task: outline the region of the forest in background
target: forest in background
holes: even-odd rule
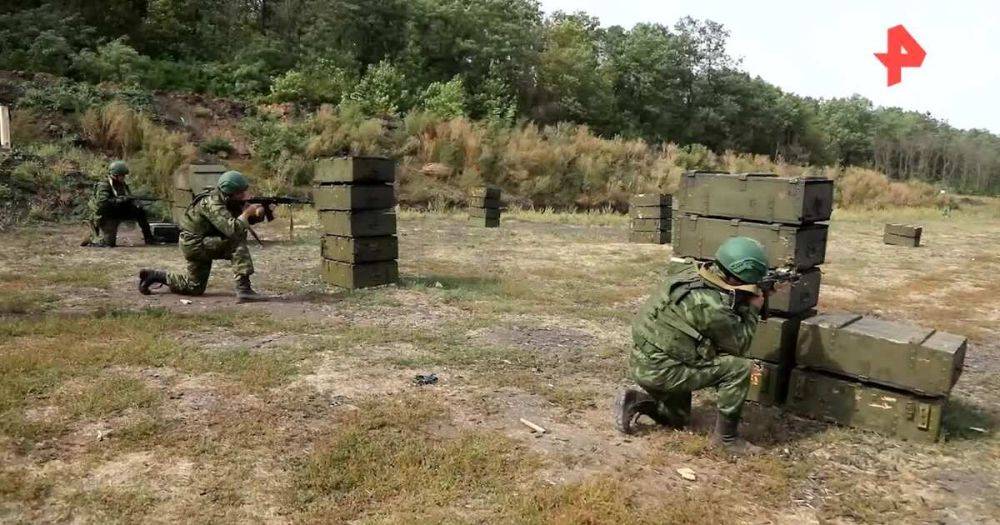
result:
[[[78,85],[112,82],[140,99],[147,90],[192,92],[262,104],[294,103],[313,110],[311,116],[266,139],[273,145],[308,127],[320,136],[327,130],[326,149],[305,138],[274,155],[288,161],[355,143],[343,134],[329,138],[343,124],[367,137],[381,120],[380,132],[408,129],[413,136],[477,138],[481,148],[467,142],[446,151],[423,151],[425,158],[468,177],[503,168],[489,160],[509,156],[493,150],[537,137],[538,147],[558,147],[574,134],[603,139],[661,157],[677,150],[701,159],[736,152],[794,166],[856,166],[882,171],[892,180],[914,180],[966,193],[995,194],[1000,190],[1000,137],[981,130],[958,130],[930,115],[893,108],[879,108],[860,96],[823,100],[797,96],[743,72],[727,45],[727,30],[717,23],[684,18],[672,26],[649,24],[605,27],[586,13],[556,13],[546,17],[533,0],[67,0],[54,2],[12,0],[0,7],[0,69],[49,73],[71,79],[64,90],[81,90]],[[586,174],[602,166],[565,166],[581,162],[576,153],[526,163],[537,168],[583,172],[572,187],[587,188]],[[531,197],[565,186],[559,176],[550,181],[533,180]],[[551,173],[529,171],[522,176],[543,179]],[[419,142],[393,146],[419,150]],[[542,198],[539,205],[567,199]],[[586,197],[579,205],[602,204]],[[628,153],[624,165],[606,167],[629,169]],[[711,162],[684,162],[699,167]]]

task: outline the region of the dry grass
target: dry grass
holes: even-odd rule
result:
[[[90,143],[115,157],[128,160],[132,178],[141,184],[154,189],[162,196],[168,196],[173,184],[172,175],[180,166],[194,158],[195,150],[184,134],[170,131],[156,124],[146,115],[136,111],[121,102],[113,102],[104,106],[91,108],[80,117],[81,133]]]
[[[1000,234],[990,202],[964,206],[948,217],[924,210],[837,211],[824,272],[823,308],[870,312],[972,335],[967,368],[956,389],[947,422],[949,442],[933,445],[911,444],[784,415],[776,410],[750,409],[746,434],[768,447],[764,457],[734,462],[706,448],[706,435],[713,408],[711,395],[696,397],[695,425],[688,433],[653,430],[626,440],[612,432],[606,406],[624,380],[629,319],[661,274],[671,247],[626,244],[626,224],[607,214],[512,218],[499,229],[470,228],[461,213],[400,213],[401,285],[344,294],[324,287],[316,277],[318,231],[305,210],[294,242],[276,242],[287,235],[284,224],[261,225],[268,248],[255,251],[255,286],[283,292],[282,301],[234,307],[225,263],[214,274],[207,295],[186,306],[170,295],[140,296],[134,292],[134,269],[155,258],[174,271],[185,264],[175,251],[149,247],[97,253],[65,244],[76,233],[65,227],[0,234],[6,250],[0,293],[30,289],[53,297],[33,315],[10,314],[0,322],[0,486],[1,521],[120,521],[442,523],[500,523],[911,522],[923,520],[987,521],[1000,514],[995,497],[1000,395],[996,385],[997,319],[990,276],[1000,270],[989,240]],[[926,248],[904,250],[881,245],[881,225],[897,216],[925,225]],[[438,373],[436,386],[412,386],[414,373]],[[526,418],[550,429],[543,437],[531,435],[518,419]],[[695,469],[698,479],[688,483],[675,474],[681,465]],[[61,268],[103,268],[103,279]],[[979,272],[962,271],[975,258]]]

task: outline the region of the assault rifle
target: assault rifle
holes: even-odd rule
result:
[[[779,286],[785,283],[795,283],[801,278],[801,274],[794,269],[784,268],[777,268],[779,269],[770,270],[760,282],[757,286],[764,295],[764,305],[761,311],[761,315],[762,319],[768,319],[768,306],[769,297],[775,290]]]
[[[269,197],[254,197],[246,199],[241,202],[245,205],[250,204],[262,204],[265,216],[265,220],[269,222],[274,220],[273,205],[282,204],[313,204],[312,200],[289,196],[273,196]],[[289,232],[290,238],[293,238],[294,224],[293,216],[289,213]],[[251,228],[249,231],[262,248],[263,244],[257,234]]]
[[[122,196],[125,200],[130,201],[151,202],[163,200],[163,199],[155,197],[147,196],[126,195]]]
[[[270,206],[281,204],[313,204],[312,200],[289,196],[274,196],[270,197],[252,197],[241,201],[245,204],[259,204],[263,205],[265,212],[265,219],[269,222],[274,219],[273,211]]]

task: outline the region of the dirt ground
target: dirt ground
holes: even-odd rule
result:
[[[877,314],[969,336],[967,363],[948,407],[946,440],[936,444],[914,444],[802,419],[773,408],[748,407],[744,434],[767,448],[764,456],[734,461],[705,448],[713,408],[711,392],[697,394],[695,423],[689,432],[650,429],[627,439],[612,429],[608,404],[624,384],[630,318],[664,272],[671,246],[627,244],[626,221],[610,216],[605,221],[527,215],[506,219],[500,229],[474,228],[461,215],[404,213],[399,224],[401,285],[349,293],[327,288],[319,279],[318,231],[304,212],[292,241],[281,221],[261,229],[266,246],[253,248],[256,287],[279,296],[273,303],[235,305],[227,263],[218,263],[206,295],[188,300],[162,293],[147,297],[137,294],[135,273],[142,267],[184,268],[176,246],[140,247],[136,230],[125,230],[122,247],[112,250],[77,247],[82,226],[32,226],[0,235],[0,522],[23,522],[634,523],[1000,523],[1000,382],[1000,284],[1000,214],[994,204],[948,217],[921,211],[838,214],[832,224],[819,308]],[[907,249],[881,244],[881,226],[894,216],[924,224],[925,247]],[[436,373],[437,384],[416,386],[414,375]],[[544,435],[533,434],[521,418],[546,428]],[[695,481],[682,479],[678,468],[693,469]]]

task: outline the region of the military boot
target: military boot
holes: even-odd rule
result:
[[[647,392],[632,388],[627,388],[619,393],[615,399],[612,407],[614,423],[617,430],[623,434],[630,435],[634,433],[636,422],[641,415],[648,415],[656,419],[656,402]]]
[[[164,271],[149,269],[142,269],[139,273],[139,284],[138,288],[140,293],[144,295],[150,295],[151,291],[150,288],[155,285],[163,285],[167,284],[167,275]]]
[[[741,438],[738,433],[739,417],[728,417],[720,413],[717,416],[715,429],[709,440],[709,446],[712,448],[720,449],[730,454],[738,456],[744,456],[760,454],[764,451],[762,448],[754,445]]]
[[[236,289],[237,303],[256,302],[268,300],[268,297],[257,293],[252,287],[249,276],[240,276],[237,280]]]

